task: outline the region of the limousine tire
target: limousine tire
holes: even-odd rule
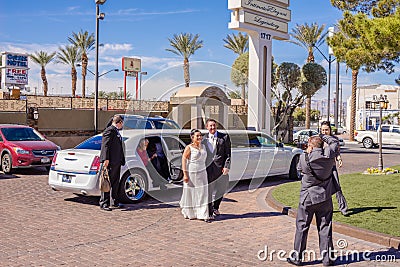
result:
[[[148,188],[146,176],[142,171],[138,170],[130,170],[124,174],[122,178],[120,184],[119,195],[119,200],[124,203],[134,203],[139,202],[145,198],[147,189]]]
[[[291,163],[289,173],[289,179],[292,180],[299,180],[299,174],[298,176],[297,166],[299,159],[299,155],[295,155],[292,160]]]

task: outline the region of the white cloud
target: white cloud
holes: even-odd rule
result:
[[[132,44],[129,44],[126,43],[122,44],[105,44],[99,48],[99,54],[102,55],[110,55],[125,53],[129,51],[133,50],[133,48]]]
[[[80,6],[72,6],[67,8],[68,11],[72,11],[80,8]]]

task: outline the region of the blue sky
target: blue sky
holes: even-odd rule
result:
[[[146,99],[154,99],[166,98],[184,82],[181,67],[182,59],[166,50],[169,46],[168,39],[176,33],[186,32],[200,35],[205,47],[198,50],[190,59],[192,68],[192,81],[203,81],[226,86],[230,89],[235,89],[230,82],[230,68],[237,55],[223,47],[223,38],[234,31],[227,29],[231,11],[227,9],[228,0],[156,0],[148,1],[126,0],[109,0],[100,8],[106,15],[104,20],[100,22],[100,43],[104,45],[100,48],[99,69],[100,74],[115,68],[121,68],[121,57],[125,56],[142,58],[142,71],[147,71],[149,75],[143,76],[142,97]],[[95,0],[13,0],[0,0],[0,51],[32,53],[39,50],[51,52],[68,43],[67,38],[73,32],[84,30],[95,33]],[[292,12],[292,20],[289,24],[289,33],[296,24],[313,23],[324,24],[328,27],[333,26],[341,16],[341,12],[332,7],[329,0],[291,0],[289,8]],[[70,68],[64,65],[51,63],[47,67],[50,94],[70,94]],[[273,54],[277,63],[292,62],[303,65],[307,55],[304,49],[288,42],[273,40]],[[99,90],[110,91],[120,90],[123,85],[123,73],[120,71],[107,74],[100,78]],[[388,75],[382,72],[367,74],[362,72],[359,76],[359,85],[380,83],[394,85],[394,79],[397,74]],[[345,98],[350,95],[351,73],[342,63],[340,77],[344,89],[343,94]],[[39,67],[30,61],[29,86],[41,88]],[[93,76],[88,73],[87,84],[89,95],[94,89]],[[134,96],[135,81],[130,77],[127,84],[127,90]],[[316,61],[327,68],[327,63],[317,50],[315,53]],[[95,54],[94,50],[89,53],[89,68],[94,71],[94,60]],[[332,64],[331,88],[335,87],[336,64]],[[324,87],[314,98],[325,99],[328,91]],[[327,55],[328,48],[324,45],[319,48]],[[80,77],[79,75],[77,93],[81,93]]]

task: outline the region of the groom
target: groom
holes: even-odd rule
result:
[[[219,208],[223,197],[227,190],[229,182],[229,174],[231,155],[231,144],[229,135],[218,132],[216,122],[213,118],[206,121],[206,127],[209,133],[204,136],[203,143],[205,145],[207,152],[207,159],[206,161],[208,182],[209,186],[208,188],[209,204],[209,214],[211,218],[220,215]],[[215,197],[213,202],[213,194],[215,190]]]

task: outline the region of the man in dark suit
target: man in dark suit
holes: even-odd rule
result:
[[[125,160],[123,142],[122,138],[119,131],[123,128],[123,118],[119,115],[114,115],[112,121],[112,125],[108,127],[104,130],[102,140],[100,160],[103,164],[108,170],[111,184],[111,192],[107,192],[101,192],[100,204],[100,208],[107,211],[111,211],[110,205],[115,208],[121,207],[120,206],[117,199],[119,187],[120,177],[120,169],[122,165],[125,165]],[[110,199],[110,193],[112,194]]]
[[[206,161],[208,182],[209,186],[208,188],[209,202],[209,214],[211,218],[220,215],[219,208],[224,195],[227,190],[229,182],[229,173],[231,158],[231,143],[229,135],[218,132],[217,129],[216,121],[212,119],[208,119],[206,123],[206,127],[209,133],[205,135],[203,142],[207,151],[207,159]],[[215,190],[215,197],[213,202],[213,194]]]
[[[299,204],[296,221],[296,231],[294,245],[294,253],[286,260],[290,263],[298,266],[302,265],[303,256],[306,246],[308,233],[312,219],[315,213],[319,237],[319,242],[320,252],[322,256],[322,262],[324,266],[328,266],[333,265],[334,258],[333,257],[332,226],[333,205],[331,196],[336,192],[332,176],[332,170],[335,163],[334,159],[335,155],[335,145],[336,139],[327,135],[322,136],[313,136],[308,139],[308,147],[306,153],[300,155],[299,162],[297,168],[301,173],[302,178]],[[329,146],[323,149],[324,140]]]

